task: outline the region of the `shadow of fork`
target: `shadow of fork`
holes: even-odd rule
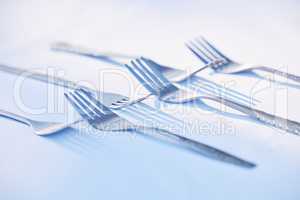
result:
[[[113,151],[115,156],[119,156],[121,152],[119,148],[114,148],[115,145],[111,143],[109,145],[103,140],[111,140],[116,141],[116,137],[121,136],[127,137],[131,137],[137,134],[137,131],[108,132],[102,131],[96,129],[85,122],[81,122],[70,128],[67,128],[61,131],[54,134],[49,135],[42,137],[44,138],[77,155],[81,157],[85,158],[89,160],[95,160],[95,155],[101,155],[106,154]],[[132,115],[128,115],[127,117],[132,117]],[[125,138],[119,138],[123,141]],[[127,138],[125,141],[129,139]]]
[[[45,137],[53,142],[77,155],[88,158],[99,150],[99,148],[103,147],[103,143],[101,141],[102,137],[100,132],[96,132],[89,126],[84,123],[79,123],[76,127],[70,128],[60,132],[56,134],[49,135]]]

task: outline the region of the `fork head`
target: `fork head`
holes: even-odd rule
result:
[[[130,62],[130,64],[125,64],[125,66],[138,80],[149,92],[155,95],[160,95],[165,89],[171,85],[173,84],[160,74],[160,72],[153,66],[153,62],[152,62],[148,59],[141,57],[142,58],[135,59]]]
[[[125,130],[132,125],[127,120],[120,118],[117,114],[113,113],[110,109],[98,101],[94,95],[88,91],[80,88],[73,91],[65,94],[65,96],[72,105],[81,116],[84,119],[91,125],[99,130],[108,131],[120,131]],[[119,105],[123,102],[119,100],[115,103]],[[114,102],[111,103],[114,104]]]
[[[203,37],[199,37],[190,42],[186,43],[187,48],[196,56],[206,65],[213,63],[215,63],[210,67],[215,71],[219,72],[221,71],[225,68],[231,66],[236,63],[225,55],[213,45],[209,42]]]
[[[125,64],[125,66],[139,81],[149,92],[159,97],[159,99],[165,102],[179,104],[193,101],[198,98],[199,95],[195,92],[183,90],[178,87],[174,84],[169,81],[160,71],[158,71],[154,61],[141,57],[141,58],[133,60],[129,64]]]
[[[161,72],[157,70],[156,66],[154,61],[142,57],[131,61],[130,64],[125,64],[125,66],[138,80],[150,93],[160,97],[162,97],[178,90],[178,88],[173,84],[164,76],[163,76]]]

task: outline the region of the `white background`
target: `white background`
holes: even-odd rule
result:
[[[221,121],[225,124],[233,125],[235,131],[233,135],[221,135],[191,136],[198,140],[235,154],[257,163],[258,167],[253,170],[242,169],[210,160],[192,153],[137,136],[100,134],[85,134],[77,130],[71,130],[49,137],[38,137],[26,126],[4,118],[0,119],[0,199],[7,199],[129,199],[280,199],[299,199],[300,138],[262,125],[250,120],[238,119],[206,113],[198,109],[169,106],[163,110],[181,119],[201,123],[214,124]],[[45,72],[48,66],[64,72],[66,78],[91,84],[106,91],[121,93],[132,97],[136,96],[137,82],[124,71],[105,63],[90,59],[66,54],[51,52],[48,46],[55,41],[66,41],[102,50],[135,55],[145,55],[164,64],[181,68],[195,69],[202,65],[185,47],[183,43],[200,35],[204,36],[231,57],[241,62],[268,65],[300,75],[299,63],[300,5],[298,0],[280,1],[155,1],[2,1],[0,3],[0,63],[31,69],[38,69]],[[52,94],[47,85],[33,81],[26,81],[20,91],[16,86],[17,77],[0,73],[1,89],[0,108],[30,116],[37,119],[62,121],[76,113],[64,102],[62,88],[56,94]],[[299,90],[257,79],[225,75],[211,75],[206,71],[200,75],[250,95],[254,94],[261,102],[257,107],[279,115],[300,121],[299,111],[297,103],[300,99]],[[17,94],[21,94],[22,100],[31,111],[42,108],[48,108],[40,114],[30,113],[21,106]],[[99,81],[100,74],[108,70],[114,71]]]

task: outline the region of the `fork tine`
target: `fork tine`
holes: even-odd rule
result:
[[[100,117],[100,118],[105,116],[105,112],[99,109],[95,103],[89,98],[93,95],[89,96],[87,96],[87,94],[82,90],[75,89],[75,93],[78,97],[79,99],[80,97],[81,102],[86,105],[86,106],[90,111],[91,112],[98,117]]]
[[[189,44],[190,42],[189,46],[188,46],[191,51],[199,58],[203,61],[204,60],[206,61],[203,63],[208,64],[210,63],[215,60],[205,53],[195,42],[190,41]]]
[[[94,119],[98,117],[102,117],[100,116],[98,116],[96,112],[95,112],[93,108],[92,109],[90,105],[87,101],[86,103],[82,96],[75,91],[75,92],[72,93],[74,98],[75,98],[78,103],[79,104],[83,107],[82,108],[86,110],[86,112],[88,112],[92,119]]]
[[[143,57],[139,58],[145,63],[146,67],[150,68],[148,69],[151,70],[153,75],[154,75],[154,77],[160,80],[164,86],[165,87],[171,84],[171,82],[167,79],[155,68],[154,63],[156,62],[154,62],[149,59],[147,59]]]
[[[208,45],[206,46],[209,46],[213,51],[224,59],[228,62],[232,62],[231,59],[230,59],[222,53],[220,52],[222,51],[220,51],[213,45],[207,41],[204,37],[200,37],[202,41],[206,44]]]
[[[140,75],[141,78],[144,79],[146,84],[148,84],[148,86],[153,88],[153,90],[158,91],[160,86],[155,83],[156,82],[152,80],[148,73],[145,73],[145,71],[143,68],[142,70],[140,65],[135,63],[135,60],[133,60],[130,62],[133,67],[133,70],[137,70]]]
[[[196,41],[190,41],[190,44],[200,52],[206,57],[211,61],[209,62],[212,62],[216,60],[214,55],[207,51],[207,48],[203,48],[203,47],[200,42],[200,45],[199,42],[195,40]]]
[[[91,93],[87,91],[82,88],[80,88],[76,91],[83,93],[85,96],[86,101],[88,101],[91,106],[95,111],[96,112],[101,116],[104,117],[102,116],[109,114],[107,113],[111,113],[111,111],[104,105],[94,97]]]
[[[94,119],[90,114],[79,102],[80,101],[77,101],[72,92],[68,92],[70,93],[64,93],[64,94],[67,99],[75,109],[80,115],[83,118],[89,121],[89,120],[93,120]]]
[[[148,75],[149,79],[150,77],[152,81],[156,84],[157,84],[159,89],[163,89],[161,88],[165,87],[164,82],[159,79],[151,69],[151,66],[150,69],[146,62],[145,65],[142,61],[142,59],[136,59],[136,61],[139,65],[141,69],[144,73]]]
[[[187,43],[185,43],[186,47],[197,57],[206,65],[207,64],[209,64],[209,61],[208,61],[202,56],[198,53],[197,52],[192,46]]]
[[[143,76],[145,76],[145,78],[148,78],[149,82],[151,82],[153,86],[157,87],[157,90],[160,90],[163,86],[164,88],[163,82],[162,84],[160,80],[156,78],[155,74],[146,67],[144,65],[141,61],[140,59],[135,59],[132,63]]]
[[[203,41],[197,38],[195,40],[195,44],[201,45],[200,46],[204,49],[201,51],[205,51],[209,54],[215,59],[213,60],[218,60],[220,59],[220,55],[215,53],[215,52],[205,45],[206,43]]]
[[[136,72],[136,70],[138,70],[135,63],[130,63],[134,66],[131,66],[127,64],[124,65],[138,80],[146,89],[152,93],[156,94],[158,93],[158,89],[154,86],[149,83],[148,79],[145,75],[144,77],[141,73]]]

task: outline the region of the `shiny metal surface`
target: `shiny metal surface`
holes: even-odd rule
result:
[[[260,65],[250,65],[237,62],[231,59],[226,56],[212,44],[202,37],[186,43],[186,45],[190,51],[202,61],[205,65],[209,65],[214,70],[219,73],[234,74],[250,71],[262,71],[278,75],[286,78],[295,82],[300,83],[300,76],[281,71],[273,68]]]
[[[194,92],[181,89],[172,83],[158,71],[153,67],[152,68],[153,63],[148,61],[150,60],[145,58],[139,58],[141,59],[136,59],[125,65],[132,74],[139,80],[141,84],[153,94],[158,96],[160,100],[169,103],[181,104],[196,100],[208,100],[220,103],[249,116],[249,117],[257,120],[263,123],[280,129],[296,135],[300,135],[300,123],[261,111],[250,107],[227,99],[219,96],[207,95],[200,95]]]
[[[73,106],[80,114],[87,121],[95,128],[102,131],[111,132],[124,132],[122,131],[132,132],[132,131],[157,139],[161,141],[175,144],[188,149],[208,158],[235,165],[247,168],[252,168],[256,166],[254,163],[249,162],[230,154],[207,145],[177,134],[170,130],[168,130],[168,126],[163,128],[155,126],[144,125],[145,119],[152,122],[159,120],[172,120],[165,114],[159,115],[158,112],[155,118],[152,116],[146,116],[141,110],[145,108],[148,115],[152,110],[147,110],[148,106],[144,107],[141,107],[135,104],[128,105],[126,100],[113,103],[115,107],[110,109],[102,104],[89,92],[82,89],[78,89],[73,92],[65,94],[66,97]],[[142,125],[133,123],[126,119],[119,116],[115,111],[115,109],[121,109],[126,112],[130,112],[130,114],[135,116]]]
[[[76,121],[72,123],[67,124],[65,123],[59,123],[43,121],[39,121],[28,118],[11,112],[3,110],[0,110],[0,116],[1,116],[20,122],[32,128],[34,133],[37,135],[43,136],[53,134],[63,130],[78,122],[80,121]]]
[[[194,90],[196,91],[200,88],[201,93],[205,93],[215,95],[220,95],[212,88],[222,88],[222,86],[197,75],[200,72],[207,68],[213,67],[215,63],[221,62],[218,60],[215,62],[210,63],[191,72],[159,64],[148,58],[148,62],[152,64],[152,67],[159,71],[174,84],[179,84],[183,82],[188,79],[193,78],[197,79],[198,84],[195,84]],[[123,67],[128,59],[135,59],[141,57],[139,56],[122,54],[118,53],[106,52],[100,51],[82,46],[77,45],[65,42],[56,42],[51,45],[51,48],[53,51],[62,52],[83,56],[102,61],[116,66]],[[226,88],[223,92],[222,96],[226,95],[226,97],[230,99],[235,101],[239,101],[248,104],[254,104],[260,101],[233,90]],[[119,59],[123,61],[121,63]]]

